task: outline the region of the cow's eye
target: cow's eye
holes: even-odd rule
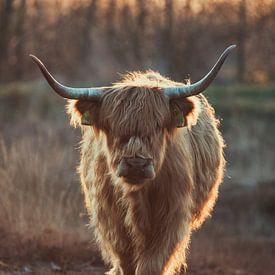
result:
[[[121,142],[124,143],[128,143],[128,142],[131,137],[131,136],[126,135],[121,137]]]
[[[161,125],[157,124],[156,128],[156,132],[160,133],[163,132],[163,127]]]

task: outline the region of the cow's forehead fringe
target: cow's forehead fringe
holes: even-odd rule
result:
[[[183,83],[176,82],[171,80],[168,78],[161,75],[160,73],[152,71],[153,70],[147,70],[149,71],[141,72],[140,71],[132,72],[128,73],[122,76],[122,80],[113,84],[114,89],[115,88],[137,87],[154,88],[163,88],[172,86],[183,85]],[[189,84],[189,80],[185,80],[186,84]]]
[[[169,102],[162,92],[160,88],[170,85],[175,83],[157,73],[150,71],[144,73],[136,72],[126,75],[122,82],[116,83],[112,88],[105,91],[102,101],[101,110],[101,114],[102,124],[108,124],[106,127],[110,129],[115,135],[130,135],[134,133],[148,136],[153,134],[156,129],[166,127],[170,121],[170,113]]]

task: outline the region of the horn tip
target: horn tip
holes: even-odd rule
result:
[[[39,58],[32,54],[30,54],[28,55],[32,58],[33,62],[37,64],[40,68],[45,66],[43,64],[42,62]]]
[[[235,44],[231,45],[227,48],[230,50],[234,50],[233,49],[237,48],[237,45]]]
[[[29,58],[30,57],[34,60],[39,60],[35,55],[31,54],[29,54]]]

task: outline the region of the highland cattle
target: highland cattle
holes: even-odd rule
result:
[[[108,87],[90,88],[73,88],[64,86],[57,82],[38,58],[31,56],[40,69],[51,87],[61,96],[69,99],[68,112],[74,125],[81,126],[83,135],[81,150],[81,160],[79,169],[86,205],[97,242],[100,248],[104,261],[113,268],[107,274],[142,275],[179,274],[186,266],[186,254],[192,230],[197,229],[210,214],[216,200],[219,186],[222,181],[225,163],[223,154],[224,142],[218,128],[219,122],[215,116],[213,109],[202,94],[214,79],[228,55],[236,46],[230,46],[223,53],[215,65],[205,77],[194,84],[174,82],[153,71],[129,73],[121,81]]]

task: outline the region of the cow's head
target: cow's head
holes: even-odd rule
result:
[[[171,81],[153,72],[128,74],[121,83],[115,83],[112,87],[92,88],[74,88],[63,86],[54,79],[38,58],[31,56],[52,88],[61,96],[73,100],[73,115],[79,119],[83,125],[92,126],[98,141],[97,145],[104,154],[114,177],[123,179],[125,183],[136,186],[154,179],[162,165],[167,145],[176,129],[184,126],[189,127],[195,123],[200,109],[200,104],[197,95],[204,91],[214,79],[229,53],[236,46],[231,46],[225,50],[209,73],[201,80],[193,84],[184,84]]]

